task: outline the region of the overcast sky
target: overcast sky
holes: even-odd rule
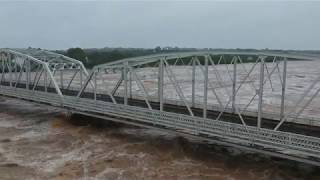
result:
[[[62,49],[72,47],[81,47],[85,48],[94,47],[134,47],[153,48],[157,46],[172,46],[205,48],[261,48],[284,49],[320,49],[320,2],[209,2],[177,2],[159,1],[137,2],[60,2],[6,2],[0,1],[0,47],[37,47],[51,49]]]

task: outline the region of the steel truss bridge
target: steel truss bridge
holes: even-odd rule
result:
[[[180,134],[189,137],[234,147],[320,166],[320,135],[319,102],[318,95],[320,91],[320,72],[302,71],[294,67],[314,67],[319,58],[287,54],[258,53],[248,52],[192,52],[164,54],[131,58],[121,60],[96,66],[88,71],[80,61],[58,54],[44,50],[28,48],[29,49],[0,49],[0,95],[7,96],[63,108],[69,112],[82,114],[144,127],[155,128]]]

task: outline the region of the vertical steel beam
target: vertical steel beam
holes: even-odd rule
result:
[[[256,65],[258,64],[259,58],[258,58],[255,63],[251,68],[249,71],[239,84],[239,85],[236,90],[236,94],[238,93],[243,84],[245,84],[246,80],[248,79],[250,75],[253,71]],[[223,88],[227,90],[225,90],[227,94],[230,98],[229,98],[227,103],[224,108],[223,111],[227,108],[232,101],[232,98],[229,92],[226,88],[225,85],[226,87],[225,83],[221,83],[221,87],[225,87]],[[221,82],[223,81],[221,77],[218,72],[218,76],[219,74],[218,78],[220,76],[220,78],[217,79],[221,80]],[[216,67],[216,71],[219,72],[219,71]]]
[[[17,64],[17,60],[15,60],[15,68],[14,66],[15,74],[15,78],[14,83],[15,81],[15,87],[17,83],[17,81],[19,77],[20,72],[18,72],[17,67],[18,67]],[[19,64],[19,66],[20,66],[20,65]]]
[[[280,119],[284,118],[285,104],[285,98],[286,84],[287,68],[287,58],[285,57],[283,61],[283,73],[282,80],[283,78],[282,84],[282,88],[281,103],[280,118]]]
[[[27,60],[26,67],[26,89],[29,89],[29,87],[31,76],[30,78],[31,70],[31,65],[30,60],[27,59],[26,62]]]
[[[44,77],[44,84],[45,92],[47,92],[47,72],[45,70]]]
[[[7,82],[7,80],[8,76],[7,78],[8,71],[7,62],[6,55],[4,54],[2,55],[3,61],[3,70],[4,68],[3,81],[6,82]]]
[[[60,77],[61,89],[65,88],[64,87],[64,83],[63,80],[64,82],[63,75],[63,69],[60,69]]]
[[[257,127],[261,127],[262,114],[263,108],[263,94],[264,78],[264,71],[265,67],[264,67],[265,65],[264,61],[265,57],[261,57],[260,60],[261,60],[260,63],[260,74],[259,91],[259,95],[258,108],[258,112]]]
[[[241,113],[245,112],[247,109],[251,104],[256,97],[256,95],[257,97],[259,93],[257,90],[254,95],[254,97],[253,95],[249,103],[242,109]],[[269,77],[271,77],[277,68],[278,62],[277,63],[274,67],[273,67],[268,76]],[[267,81],[267,79],[265,79],[263,85],[265,85]]]
[[[1,55],[2,61],[2,74],[1,81],[5,81],[6,70],[5,65],[5,59],[4,54]]]
[[[0,70],[1,68],[1,73],[0,86],[2,85],[3,75],[4,75],[3,62],[2,54],[0,52],[0,60],[1,64],[0,65],[1,65]]]
[[[207,118],[207,109],[208,93],[208,56],[205,56],[205,62],[204,67],[205,65],[204,80],[204,95],[203,99],[204,97],[203,102],[203,118]]]
[[[238,60],[238,61],[242,67],[246,74],[247,73],[248,75],[248,71],[242,60],[240,56],[237,56]],[[255,91],[256,91],[256,88],[254,82],[251,82],[250,84],[252,89]],[[267,76],[269,73],[267,66],[265,66],[265,67],[267,71]],[[269,77],[268,79],[270,79]],[[259,58],[258,59],[259,61]]]
[[[1,70],[1,73],[0,86],[2,85],[2,82],[4,74],[4,70],[3,61],[2,54],[0,54]]]
[[[94,88],[93,86],[94,90],[94,100],[97,100],[97,73],[95,70],[94,75]]]
[[[196,69],[196,63],[195,58],[192,58],[192,107],[195,107],[195,85],[196,71],[195,73]]]
[[[163,59],[160,59],[159,66],[158,81],[158,94],[159,98],[158,96],[159,101],[160,111],[163,111],[163,90],[164,86],[163,88],[164,84],[164,70],[163,65],[164,67]]]
[[[216,98],[220,106],[220,108],[223,108],[223,105],[221,100],[220,99],[218,94],[215,89],[215,87],[208,79],[208,85],[210,86],[210,90],[212,91]],[[202,71],[203,76],[205,76],[205,71],[202,64],[200,63],[199,59],[196,58],[196,60],[199,66],[200,66],[200,70]]]
[[[132,98],[132,79],[133,81],[132,76],[132,72],[133,71],[129,70],[129,96],[131,100]]]
[[[81,67],[79,71],[80,75],[80,89],[82,87],[83,83],[83,73]]]
[[[20,65],[20,71],[18,76],[16,80],[15,87],[16,88],[17,88],[23,74],[25,63],[27,61],[24,60],[22,65]]]
[[[15,86],[17,84],[18,74],[17,63],[17,59],[15,59],[14,70],[15,68]]]
[[[12,87],[12,82],[13,78],[12,73],[12,65],[10,53],[7,53],[7,62],[9,74],[9,79],[10,87]]]
[[[49,77],[52,82],[57,93],[62,99],[63,97],[63,95],[60,89],[59,88],[58,84],[56,83],[53,75],[50,70],[48,66],[48,64],[43,64],[46,72],[48,73]]]
[[[127,105],[128,103],[128,82],[127,78],[128,66],[128,61],[125,61],[123,64],[123,70],[122,74],[124,82],[124,104]]]
[[[233,60],[233,75],[232,90],[232,109],[233,113],[235,113],[235,109],[236,97],[236,87],[237,83],[236,85],[237,77],[237,59],[238,61],[237,57],[234,57]]]

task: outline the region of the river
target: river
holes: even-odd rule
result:
[[[304,164],[241,151],[236,149],[213,145],[204,144],[163,132],[152,130],[82,118],[76,118],[68,119],[62,111],[48,106],[40,105],[9,98],[0,97],[0,180],[23,179],[33,179],[37,180],[50,179],[81,179],[85,180],[106,179],[143,179],[186,180],[191,179],[238,180],[245,180],[270,179],[274,180],[297,179],[320,179],[320,172],[318,168]],[[88,121],[95,121],[95,123],[88,123]]]

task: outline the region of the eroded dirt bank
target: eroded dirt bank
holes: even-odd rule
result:
[[[0,97],[0,179],[132,179],[231,179],[241,179],[245,180],[268,179],[276,180],[287,179],[320,179],[319,169],[306,165],[253,154],[244,153],[237,150],[213,145],[208,145],[190,141],[180,137],[157,131],[109,123],[99,123],[89,124],[84,122],[78,123],[79,119],[68,120],[60,110],[49,107],[33,104],[8,98]]]

